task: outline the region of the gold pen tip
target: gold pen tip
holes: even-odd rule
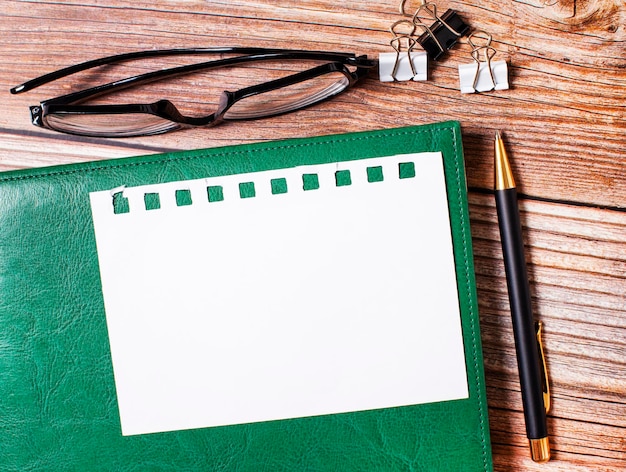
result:
[[[502,190],[515,188],[515,183],[506,152],[502,138],[501,140],[500,132],[496,130],[495,139],[495,190]]]
[[[548,437],[537,439],[529,439],[530,443],[531,455],[533,461],[540,463],[549,461],[551,456],[549,441]]]

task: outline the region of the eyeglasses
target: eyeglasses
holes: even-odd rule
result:
[[[22,93],[64,77],[100,66],[135,60],[168,56],[201,55],[220,55],[220,59],[158,70],[118,80],[44,101],[37,106],[30,107],[32,124],[64,133],[98,137],[127,137],[158,134],[185,127],[210,126],[226,121],[247,120],[280,115],[302,109],[332,98],[343,92],[363,78],[377,65],[377,61],[347,53],[322,52],[255,48],[202,48],[141,51],[102,58],[75,65],[44,75],[11,89],[12,94]],[[177,91],[184,91],[180,99],[190,110],[186,110],[169,99],[161,99],[151,103],[108,103],[124,96],[124,91],[139,86],[145,87],[155,82],[192,76],[196,77],[202,75],[200,82],[194,80]],[[225,81],[227,90],[212,82],[213,74]],[[85,102],[101,102],[106,97],[105,103],[85,104]]]

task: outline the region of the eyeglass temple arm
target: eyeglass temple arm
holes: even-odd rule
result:
[[[49,73],[28,81],[11,89],[10,92],[14,94],[24,93],[45,84],[76,73],[100,66],[105,65],[132,60],[159,57],[185,55],[195,55],[210,54],[231,53],[261,55],[267,54],[271,55],[276,54],[302,54],[314,56],[325,55],[332,55],[337,57],[352,58],[355,54],[347,53],[340,53],[316,51],[303,51],[283,49],[259,48],[231,47],[224,47],[220,48],[190,48],[141,51],[110,56],[88,61],[71,66]]]
[[[47,103],[64,104],[76,104],[87,99],[91,99],[114,90],[119,90],[148,83],[170,77],[241,63],[284,58],[303,59],[322,59],[333,62],[339,60],[340,62],[357,66],[357,74],[361,76],[361,69],[366,70],[376,66],[377,61],[368,59],[364,56],[357,57],[349,53],[332,53],[286,50],[273,50],[263,49],[263,54],[238,56],[205,62],[191,64],[153,71],[148,73],[122,79],[75,92],[46,101]]]
[[[206,70],[234,63],[242,62],[251,56],[240,57],[199,63],[154,71],[148,73],[116,80],[116,81],[81,90],[46,101],[58,104],[76,104],[87,99],[91,99],[109,92],[115,90],[119,91],[134,86],[142,85],[148,83],[166,78],[202,70]]]

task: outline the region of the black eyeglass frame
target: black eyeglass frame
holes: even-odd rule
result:
[[[54,114],[150,114],[171,122],[171,127],[151,133],[140,133],[123,136],[147,135],[161,133],[184,127],[215,125],[223,121],[245,120],[275,116],[299,110],[329,100],[352,86],[364,77],[377,65],[377,61],[350,53],[257,48],[230,47],[226,48],[196,48],[141,51],[111,56],[85,62],[52,72],[31,80],[11,89],[13,94],[26,92],[45,84],[76,73],[104,65],[154,57],[234,53],[243,55],[159,70],[122,79],[112,82],[43,101],[37,106],[30,107],[32,123],[37,126],[63,132],[70,131],[58,129],[48,123],[46,116]],[[316,67],[278,79],[233,91],[223,91],[217,111],[207,116],[193,117],[182,115],[173,103],[164,99],[145,104],[96,105],[79,105],[83,101],[131,87],[195,72],[251,62],[277,60],[318,60],[326,63]],[[333,93],[294,109],[250,118],[226,118],[225,114],[236,103],[242,99],[282,88],[312,79],[333,72],[338,72],[344,75],[348,81],[347,86]],[[116,137],[116,133],[108,134],[99,132],[94,134],[80,133],[84,135]],[[352,72],[348,67],[355,68]]]

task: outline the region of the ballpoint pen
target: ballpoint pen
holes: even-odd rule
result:
[[[530,294],[519,213],[516,186],[501,136],[497,131],[495,139],[495,197],[504,261],[512,320],[527,436],[529,440],[532,459],[537,462],[547,462],[550,458],[550,450],[547,427],[546,414],[549,409],[549,392],[541,339],[541,323],[536,330],[533,319]]]

